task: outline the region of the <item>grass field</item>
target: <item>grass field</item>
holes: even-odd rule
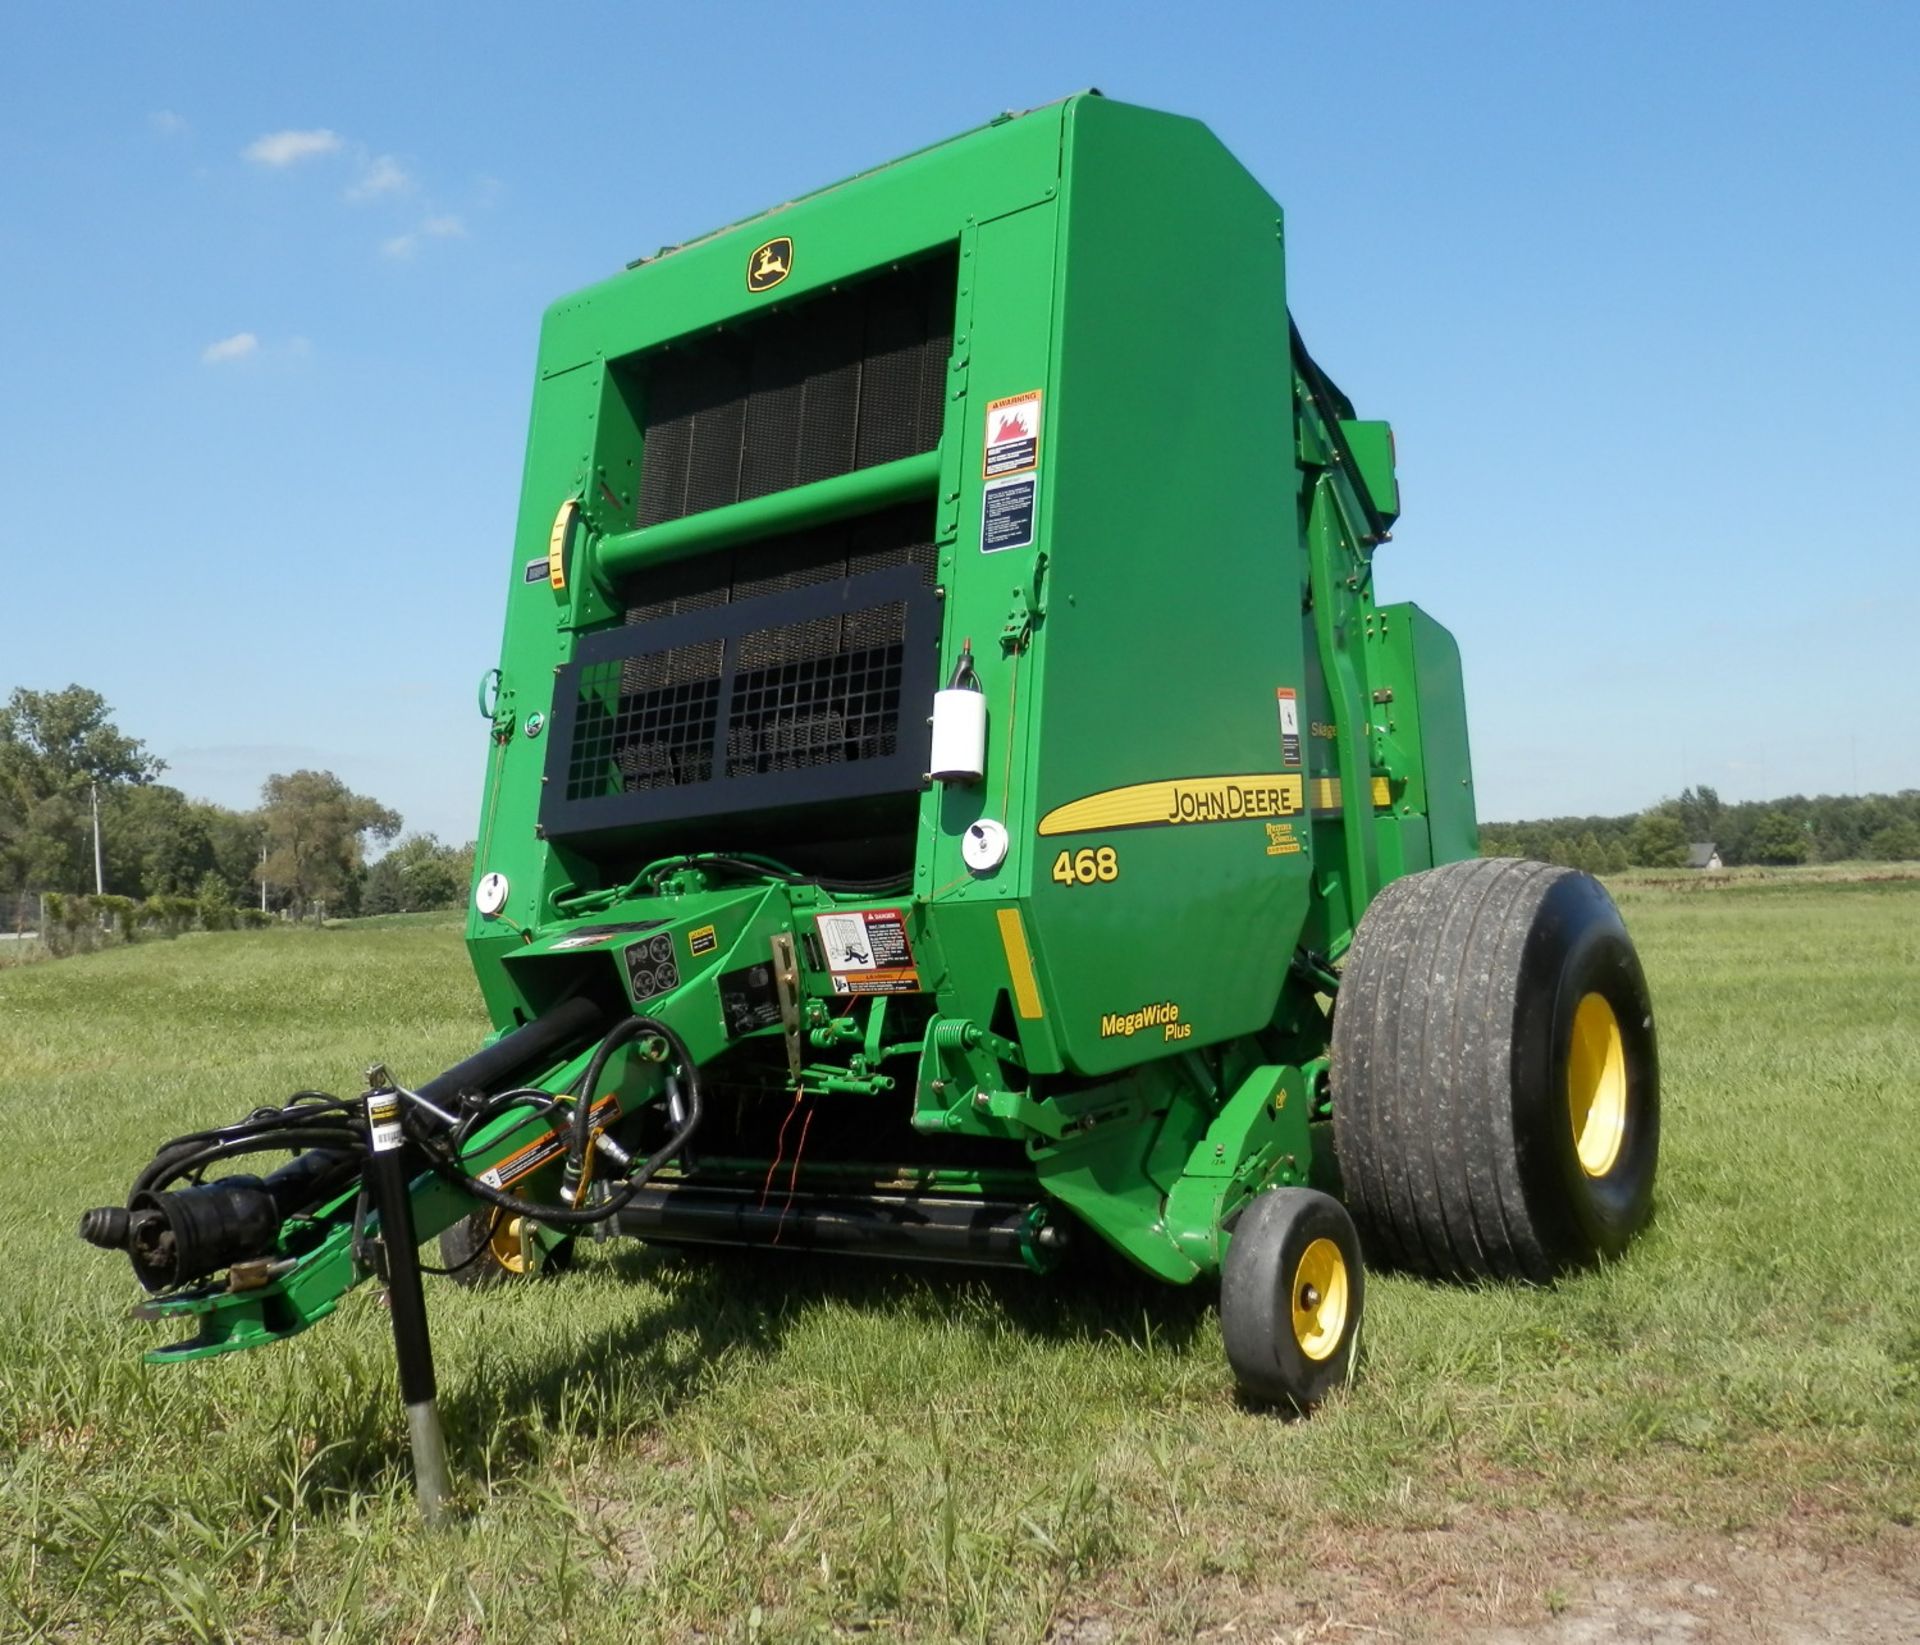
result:
[[[466,1054],[484,1029],[454,925],[444,919],[199,937],[0,971],[0,1099],[11,1155],[0,1225],[0,1639],[282,1641],[776,1639],[847,1636],[1105,1640],[1210,1634],[1239,1639],[1920,1637],[1914,1526],[1920,1495],[1920,878],[1856,884],[1781,877],[1717,890],[1623,885],[1660,1014],[1667,1127],[1657,1222],[1626,1262],[1548,1289],[1447,1289],[1391,1275],[1374,1280],[1357,1382],[1310,1422],[1281,1422],[1235,1404],[1207,1298],[1104,1277],[1097,1286],[735,1259],[689,1261],[619,1243],[589,1251],[571,1276],[501,1295],[428,1282],[464,1530],[436,1539],[416,1531],[385,1315],[371,1286],[298,1341],[255,1355],[148,1371],[127,1268],[73,1238],[80,1208],[115,1201],[157,1140],[311,1084],[349,1093],[375,1058],[419,1079]],[[1659,1605],[1695,1617],[1697,1632],[1624,1632]]]

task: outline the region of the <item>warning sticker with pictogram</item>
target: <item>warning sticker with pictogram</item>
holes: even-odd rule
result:
[[[816,914],[816,924],[835,992],[846,996],[919,992],[921,988],[902,913],[896,908],[853,912]]]
[[[983,477],[992,479],[1028,471],[1037,467],[1042,414],[1042,391],[1036,389],[1020,395],[991,401],[986,410]]]
[[[1296,691],[1291,688],[1277,687],[1276,696],[1282,744],[1283,763],[1289,766],[1298,766],[1301,762],[1301,748]]]

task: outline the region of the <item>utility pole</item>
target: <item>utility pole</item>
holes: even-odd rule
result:
[[[267,860],[267,844],[264,836],[261,844],[260,867],[260,912],[264,915],[267,911],[267,882],[265,869]]]
[[[94,864],[96,881],[96,895],[104,895],[104,884],[102,846],[97,781],[90,783]]]

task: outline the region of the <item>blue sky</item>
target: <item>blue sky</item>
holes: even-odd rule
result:
[[[545,302],[651,250],[989,118],[1082,87],[1203,117],[1287,207],[1293,307],[1317,356],[1361,407],[1396,424],[1406,514],[1376,573],[1382,598],[1414,598],[1455,629],[1464,653],[1483,816],[1630,810],[1698,781],[1735,796],[1920,786],[1920,535],[1911,494],[1920,429],[1920,9],[1906,4],[1517,4],[718,6],[29,5],[5,0],[0,35],[0,687],[93,684],[190,793],[247,805],[269,771],[326,766],[450,840],[473,835],[485,749],[473,685],[495,658],[538,321]]]

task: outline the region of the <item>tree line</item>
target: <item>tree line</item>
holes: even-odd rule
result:
[[[246,910],[267,910],[290,917],[404,912],[461,905],[471,877],[471,846],[446,846],[430,834],[403,835],[400,815],[325,771],[302,770],[268,776],[257,808],[243,811],[192,798],[160,781],[166,764],[114,725],[109,705],[99,693],[76,684],[57,691],[14,690],[0,712],[0,892],[53,894],[49,923],[75,928],[89,920],[124,930],[230,925]],[[106,898],[97,898],[94,815],[98,808],[99,872]],[[369,864],[370,847],[389,846]]]
[[[1712,842],[1725,865],[1787,865],[1811,862],[1920,860],[1920,789],[1860,796],[1790,796],[1776,800],[1724,803],[1713,788],[1701,784],[1641,812],[1615,816],[1566,817],[1527,822],[1482,823],[1479,834],[1482,855],[1524,857],[1597,873],[1619,872],[1630,867],[1675,868],[1685,865],[1691,844]]]

